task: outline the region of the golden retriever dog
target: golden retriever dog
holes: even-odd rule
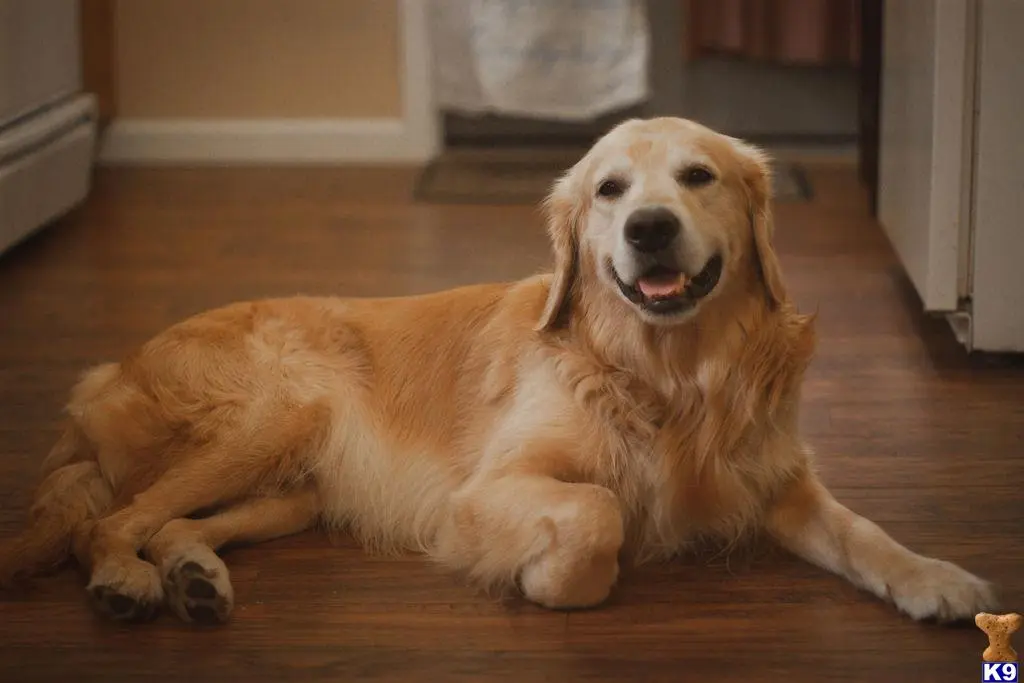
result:
[[[0,581],[12,581],[53,567],[72,554],[89,573],[88,592],[101,613],[121,621],[148,616],[164,603],[187,622],[226,621],[234,603],[228,570],[216,552],[223,544],[262,541],[317,526],[350,531],[370,549],[419,551],[483,588],[516,588],[530,601],[552,609],[600,605],[616,584],[621,563],[667,558],[709,541],[728,544],[760,531],[788,550],[850,581],[916,619],[960,620],[996,606],[991,585],[949,562],[917,555],[835,500],[816,475],[810,450],[797,431],[801,383],[815,346],[813,319],[794,310],[773,252],[770,167],[762,151],[689,121],[663,118],[627,121],[614,128],[556,183],[545,205],[555,261],[554,272],[513,283],[471,286],[425,295],[384,299],[291,298],[235,304],[185,320],[161,333],[119,363],[100,365],[85,374],[70,396],[67,425],[48,458],[26,530],[0,549]]]

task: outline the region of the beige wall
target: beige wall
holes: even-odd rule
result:
[[[349,118],[401,116],[397,1],[391,0],[117,0],[119,116],[131,118]]]

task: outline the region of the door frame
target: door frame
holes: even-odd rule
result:
[[[861,182],[867,187],[870,213],[873,217],[877,217],[880,139],[880,114],[884,0],[861,0],[861,39],[858,98],[858,169]]]
[[[438,154],[442,147],[442,131],[440,115],[435,106],[433,90],[433,61],[430,46],[430,0],[398,0],[400,40],[401,89],[402,107],[401,123],[403,136],[411,157],[427,163]]]
[[[117,95],[118,89],[116,15],[115,0],[78,0],[78,14],[82,86],[84,91],[91,93],[96,97],[97,103],[99,128],[101,132],[117,116]]]

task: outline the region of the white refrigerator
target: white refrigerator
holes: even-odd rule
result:
[[[78,0],[0,0],[0,254],[32,233],[65,214],[85,199],[89,190],[97,127],[97,111],[94,97],[82,92]]]
[[[1024,352],[1024,73],[1024,0],[885,0],[879,194],[879,218],[921,300],[924,310],[948,317],[960,341],[970,350],[994,352]]]

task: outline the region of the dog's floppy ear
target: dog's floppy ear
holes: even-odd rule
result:
[[[579,262],[579,221],[583,211],[575,186],[573,169],[557,181],[542,205],[555,258],[555,272],[545,306],[535,329],[539,331],[550,329],[558,324],[567,312],[569,301],[578,276]]]
[[[755,251],[769,307],[775,309],[788,299],[782,278],[780,265],[772,244],[773,229],[771,159],[765,152],[747,143],[734,139],[733,143],[741,157],[743,179],[747,188]]]

